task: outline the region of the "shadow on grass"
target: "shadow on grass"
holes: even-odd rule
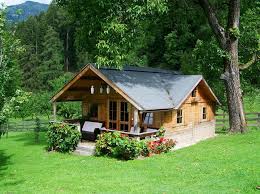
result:
[[[12,156],[13,155],[7,155],[4,150],[0,150],[0,177],[2,177],[5,173],[5,172],[8,167],[8,165],[9,165],[11,164],[10,159]]]
[[[7,171],[8,167],[8,166],[12,165],[12,162],[10,160],[13,155],[7,155],[5,152],[5,150],[0,150],[0,177],[3,178],[4,182],[0,183],[0,187],[5,186],[15,186],[24,182],[26,181],[22,180],[15,180],[15,174],[13,174]],[[7,193],[9,193],[8,191]]]
[[[46,133],[44,132],[40,132],[38,141],[37,142],[35,138],[35,134],[32,130],[31,132],[18,132],[17,135],[12,137],[16,141],[23,142],[25,146],[42,146],[46,145],[46,139],[45,137]]]

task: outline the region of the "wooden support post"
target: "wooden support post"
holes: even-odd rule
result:
[[[140,133],[140,129],[138,123],[139,125],[139,117],[138,110],[136,109],[134,109],[134,130],[136,133]]]
[[[57,107],[56,102],[53,102],[52,106],[53,104],[53,120],[56,121],[57,121],[57,115],[56,117]]]

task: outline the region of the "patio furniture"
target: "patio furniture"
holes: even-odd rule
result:
[[[86,120],[81,128],[82,139],[93,141],[95,141],[97,137],[97,136],[100,132],[99,128],[100,129],[102,127],[103,123],[97,122],[87,121]]]

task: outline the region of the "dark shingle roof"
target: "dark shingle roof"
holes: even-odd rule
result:
[[[203,79],[201,75],[182,75],[178,72],[173,71],[150,68],[127,67],[122,70],[101,68],[99,70],[103,74],[133,100],[141,107],[145,110],[149,110],[168,109],[177,108],[183,101],[187,96],[192,89]]]

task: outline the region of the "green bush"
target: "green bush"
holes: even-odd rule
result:
[[[133,138],[130,138],[127,136],[118,132],[106,132],[104,133],[99,135],[96,144],[96,149],[95,151],[97,156],[108,156],[124,160],[129,160],[134,159],[141,155],[142,156],[146,157],[155,154],[165,153],[170,151],[175,145],[176,143],[175,141],[171,139],[161,138],[154,140],[141,140],[139,141]]]
[[[164,127],[161,127],[156,134],[157,137],[164,137],[166,130],[165,131]]]
[[[50,124],[49,128],[47,132],[47,138],[48,150],[50,151],[54,150],[60,152],[71,152],[75,150],[80,139],[81,134],[80,133],[75,127],[64,124]]]
[[[129,160],[137,158],[140,154],[142,150],[142,148],[139,141],[130,138],[118,132],[105,132],[107,133],[100,134],[96,143],[96,151],[95,151],[97,156],[104,156],[104,155],[124,160]]]

